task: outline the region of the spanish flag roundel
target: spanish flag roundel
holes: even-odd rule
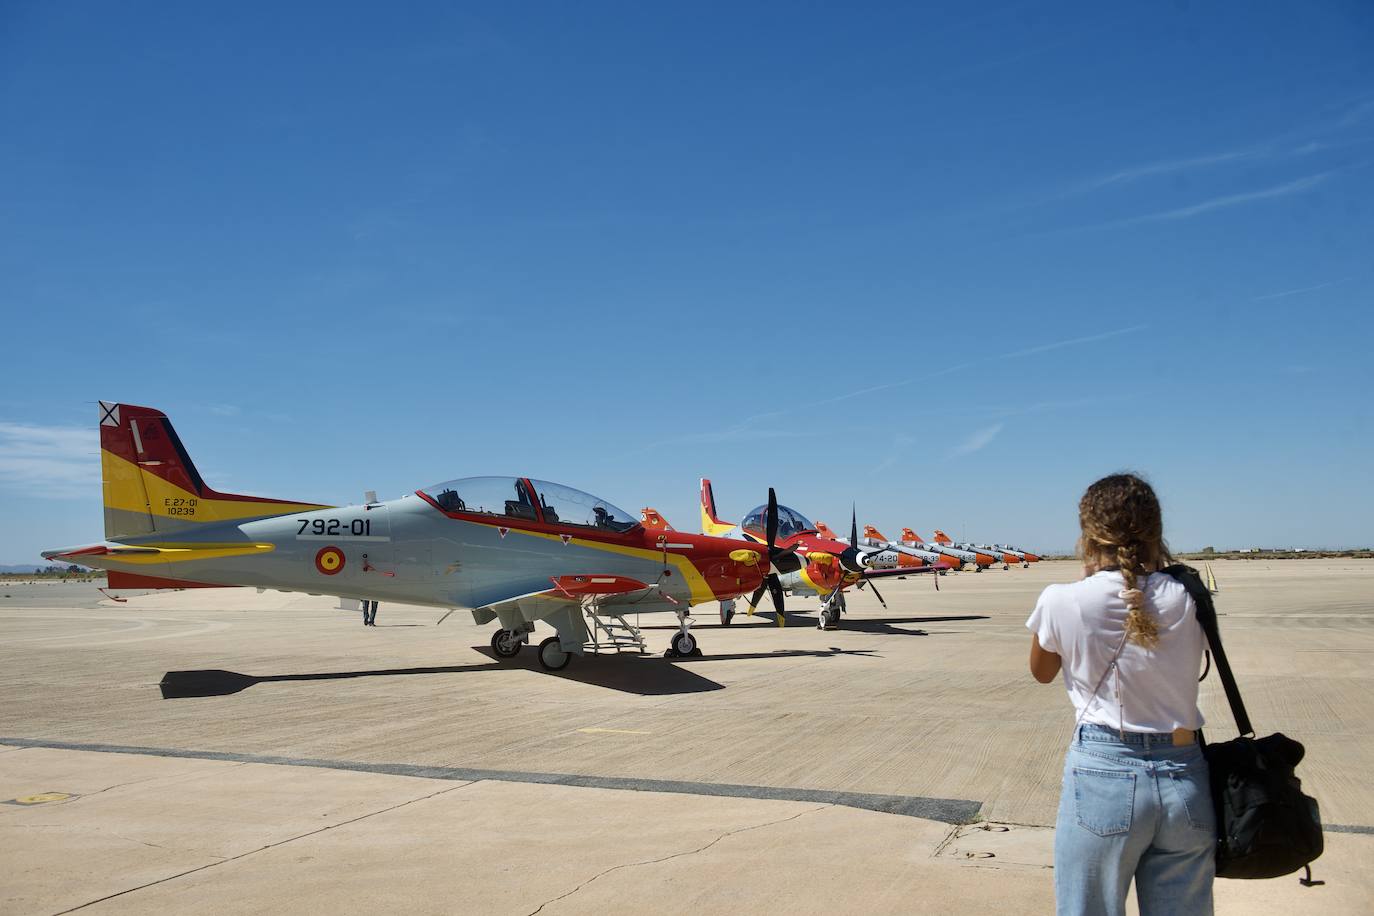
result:
[[[339,548],[332,546],[327,546],[318,551],[315,558],[315,565],[318,571],[325,575],[335,575],[344,568],[346,562],[344,553]]]

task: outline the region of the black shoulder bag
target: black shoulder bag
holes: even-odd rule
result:
[[[1279,733],[1256,739],[1221,642],[1212,596],[1195,569],[1179,563],[1162,571],[1184,585],[1194,600],[1199,620],[1241,736],[1227,742],[1201,745],[1208,764],[1217,824],[1216,876],[1226,878],[1252,879],[1279,877],[1305,868],[1304,886],[1325,883],[1311,880],[1310,863],[1323,852],[1323,838],[1317,801],[1303,793],[1294,769],[1306,753],[1303,745]]]

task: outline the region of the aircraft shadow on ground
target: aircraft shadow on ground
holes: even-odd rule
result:
[[[221,669],[211,669],[165,672],[159,685],[163,699],[205,698],[234,695],[260,683],[330,681],[363,678],[476,673],[486,671],[531,671],[548,676],[644,696],[688,694],[724,689],[724,685],[680,667],[675,663],[718,660],[773,659],[869,654],[867,650],[789,651],[747,653],[668,659],[659,656],[615,655],[588,656],[575,660],[564,671],[548,672],[539,667],[534,651],[527,650],[510,660],[496,660],[489,647],[481,647],[477,650],[493,660],[479,664],[269,675],[252,675]]]
[[[991,619],[988,615],[954,615],[946,616],[901,617],[893,618],[858,618],[842,617],[838,630],[877,634],[916,636],[932,635],[924,629],[909,629],[898,626],[899,624],[938,623]],[[816,627],[819,622],[818,616],[789,612],[786,617],[787,626]],[[726,629],[726,625],[718,623],[693,624],[693,630]],[[677,625],[642,626],[641,630],[677,630]],[[769,612],[754,615],[766,621],[776,621],[776,614]]]

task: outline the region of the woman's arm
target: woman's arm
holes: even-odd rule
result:
[[[1033,634],[1029,662],[1030,671],[1035,679],[1042,684],[1047,684],[1053,682],[1059,674],[1062,664],[1061,656],[1055,653],[1044,650],[1040,645],[1037,636]]]

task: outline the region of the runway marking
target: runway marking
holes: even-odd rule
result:
[[[842,806],[960,825],[975,822],[983,803],[970,800],[794,788],[665,780],[387,763],[371,763],[266,755],[6,737],[0,737],[0,745],[190,759],[199,759],[344,770],[468,782],[485,780],[506,782],[708,796],[808,802]]]
[[[591,734],[611,734],[634,735],[650,735],[654,733],[646,731],[604,728],[580,728],[576,731]]]

